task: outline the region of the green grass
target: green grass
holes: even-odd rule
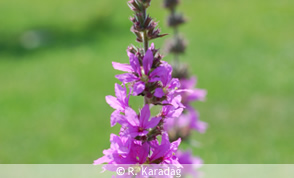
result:
[[[118,133],[118,127],[110,128],[109,119],[112,110],[105,102],[105,95],[114,94],[114,84],[117,80],[113,76],[119,72],[112,69],[111,61],[127,62],[126,46],[134,42],[134,37],[129,31],[131,23],[127,20],[131,13],[124,1],[113,2],[107,1],[54,1],[40,2],[29,0],[25,2],[18,0],[1,0],[0,5],[1,16],[0,39],[0,163],[88,163],[102,155],[102,150],[109,147],[109,133]],[[294,91],[293,73],[294,63],[294,23],[293,2],[289,0],[223,1],[188,0],[183,2],[180,8],[188,18],[188,23],[180,29],[189,41],[187,53],[181,59],[190,64],[190,71],[198,76],[199,86],[208,90],[207,102],[194,104],[201,114],[201,119],[210,124],[206,134],[194,134],[194,139],[201,143],[201,147],[193,148],[194,154],[202,157],[206,163],[294,163],[293,121]],[[34,29],[48,29],[53,36],[52,44],[32,50],[23,49],[19,43],[19,38],[25,31]],[[171,33],[164,23],[167,12],[162,9],[160,1],[154,1],[149,12],[159,21],[163,32]],[[163,44],[164,38],[154,41],[160,48]],[[167,56],[165,60],[170,61],[172,56]]]

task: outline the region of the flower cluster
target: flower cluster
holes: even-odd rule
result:
[[[104,156],[94,161],[94,164],[100,164],[104,163],[113,164],[180,164],[176,155],[178,147],[181,141],[181,137],[171,143],[165,125],[171,120],[180,117],[185,107],[182,100],[185,92],[187,96],[194,91],[186,89],[181,89],[180,80],[172,77],[173,70],[171,65],[164,61],[153,43],[149,48],[147,41],[160,36],[159,31],[154,30],[157,26],[146,13],[146,8],[150,6],[150,0],[130,0],[129,5],[135,13],[135,17],[131,18],[134,24],[132,30],[144,44],[144,48],[137,48],[132,46],[127,49],[127,53],[129,58],[129,63],[124,63],[112,62],[114,69],[125,72],[115,76],[122,84],[115,84],[115,96],[106,96],[106,102],[115,110],[111,115],[110,123],[112,127],[118,123],[121,127],[119,135],[111,134],[110,139],[111,145],[109,149],[103,151]],[[129,105],[130,95],[136,96],[140,96],[144,98],[144,106],[138,112]],[[161,110],[157,115],[151,116],[150,108],[155,105],[161,106]]]
[[[154,163],[179,164],[175,155],[177,148],[181,141],[180,138],[170,144],[169,138],[164,126],[169,120],[179,117],[185,107],[182,103],[182,99],[181,94],[191,92],[189,91],[181,90],[179,80],[172,77],[172,67],[166,61],[156,61],[154,56],[158,53],[153,44],[143,56],[138,50],[134,55],[128,48],[129,64],[124,64],[113,62],[113,68],[123,71],[127,73],[117,75],[116,78],[122,82],[122,86],[115,83],[115,96],[106,96],[106,102],[115,110],[111,115],[111,126],[118,124],[122,125],[119,136],[112,134],[110,139],[111,143],[111,148],[103,152],[105,156],[95,161],[95,164],[107,163],[114,164],[132,164],[136,163],[143,164]],[[139,96],[144,96],[145,100],[145,104],[142,109],[138,113],[129,106],[129,101],[130,95]],[[162,105],[160,113],[151,118],[150,109],[150,105]],[[160,145],[157,136],[163,136]],[[127,84],[129,87],[129,94],[126,86]]]

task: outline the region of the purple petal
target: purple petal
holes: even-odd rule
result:
[[[169,131],[172,129],[174,129],[175,126],[179,127],[175,124],[176,119],[174,118],[167,118],[169,119],[165,119],[164,122],[164,130]]]
[[[155,48],[155,47],[154,43],[151,43],[151,47],[150,45],[149,50],[154,50]]]
[[[133,87],[133,95],[136,96],[143,92],[145,89],[145,83],[141,81],[140,82],[136,82]]]
[[[180,145],[181,141],[181,138],[179,138],[179,139],[171,143],[169,149],[165,154],[165,156],[170,158],[171,156],[175,154],[177,150],[179,145]],[[171,159],[170,161],[172,161]]]
[[[153,140],[149,142],[150,147],[154,149],[157,149],[159,147],[159,143],[158,140]]]
[[[148,123],[150,116],[150,111],[149,106],[147,103],[142,109],[140,113],[140,126],[144,128],[146,128],[146,125],[148,125]]]
[[[137,144],[133,143],[131,148],[130,155],[128,156],[135,158],[139,164],[142,164],[147,161],[146,160],[149,154],[150,147],[148,143],[146,142],[142,144],[140,143]]]
[[[132,67],[128,64],[123,64],[115,62],[112,62],[113,68],[117,70],[128,72],[133,72],[133,71]]]
[[[126,91],[127,93],[126,88],[123,87],[116,83],[115,86],[115,94],[118,100],[123,101],[125,101],[126,97]]]
[[[154,150],[153,148],[153,153],[150,158],[150,161],[153,161],[161,157],[164,157],[165,153],[169,151],[170,145],[169,138],[168,140],[168,135],[165,133],[163,133],[162,138],[161,145],[157,147]]]
[[[139,122],[136,112],[132,109],[128,107],[128,108],[125,109],[125,117],[127,121],[128,121],[130,125],[135,126],[139,126]]]
[[[110,142],[114,142],[113,141],[118,139],[119,137],[116,135],[112,133],[110,135]]]
[[[191,122],[191,117],[189,113],[185,114],[182,114],[177,121],[176,125],[177,125],[178,128],[189,127]]]
[[[160,117],[153,117],[145,126],[146,129],[153,128],[158,125],[158,124],[162,118]]]
[[[156,76],[151,78],[147,81],[150,83],[160,81],[161,79],[162,78]]]
[[[133,74],[127,73],[123,74],[117,75],[115,77],[121,81],[121,82],[126,83],[132,82],[138,80],[139,80],[139,78]]]
[[[111,120],[110,124],[111,122],[111,127],[115,126],[117,122],[118,123],[122,125],[126,124],[126,122],[125,115],[124,117],[121,113],[120,115],[120,111],[117,110],[115,111],[111,114]]]
[[[179,79],[175,78],[174,78],[170,81],[169,88],[172,89],[179,88],[180,87],[180,83]]]
[[[143,59],[143,66],[145,73],[145,75],[149,75],[148,74],[152,66],[153,62],[153,54],[151,50],[147,50],[147,51]]]
[[[139,127],[137,126],[130,126],[126,131],[125,129],[125,133],[123,134],[128,135],[134,138],[137,136],[143,136],[149,133],[147,132],[149,131],[145,130],[139,132]]]
[[[182,98],[181,95],[178,95],[172,98],[170,97],[168,98],[170,102],[168,102],[176,108],[180,108],[178,107],[183,108],[185,108],[181,102]]]
[[[109,155],[106,155],[102,157],[96,160],[95,160],[93,164],[96,165],[104,163],[109,163],[111,160],[112,162],[112,160]]]
[[[161,98],[166,94],[164,93],[162,88],[156,88],[154,93],[154,97],[155,96],[159,98]]]
[[[116,100],[118,99],[113,96],[109,95],[105,97],[107,103],[113,108],[119,110],[123,110],[124,109],[121,104],[118,100]]]
[[[167,75],[166,67],[162,66],[160,66],[158,67],[151,72],[149,76],[149,80],[150,79],[157,77],[160,77],[164,75]]]
[[[177,109],[176,109],[172,112],[169,114],[168,113],[168,117],[175,118],[179,117],[182,113],[184,109],[183,108],[179,108]]]
[[[207,123],[204,122],[199,120],[198,122],[197,120],[197,123],[192,125],[191,128],[196,130],[200,133],[205,133],[208,126]]]
[[[161,78],[161,80],[164,86],[168,86],[167,85],[170,81],[172,78],[172,66],[168,64],[165,64],[161,66],[156,69],[161,68],[161,73],[159,75]],[[154,69],[153,73],[155,71]]]
[[[207,127],[207,123],[203,122],[199,120],[199,116],[198,112],[191,107],[189,107],[187,108],[191,115],[189,116],[191,117],[190,128],[194,129],[201,133],[204,133],[205,132]]]
[[[153,161],[161,157],[163,157],[168,150],[169,149],[169,145],[165,144],[163,145],[161,145],[155,149],[153,153],[150,158],[150,161]]]
[[[124,145],[123,144],[120,137],[114,134],[112,134],[110,135],[111,149],[117,150],[120,146]]]
[[[176,89],[174,93],[182,95],[185,94],[189,95],[193,94],[193,90],[191,89],[177,89],[177,91]]]
[[[150,151],[149,144],[146,142],[141,145],[143,146],[138,147],[141,149],[137,151],[139,159],[139,164],[141,164],[145,163],[146,160],[149,154],[149,149]]]
[[[169,139],[168,134],[169,133],[165,132],[162,134],[162,138],[161,145],[166,144],[170,144],[170,143]]]
[[[130,63],[131,67],[132,65],[133,71],[134,71],[139,74],[139,76],[143,75],[141,73],[141,68],[138,58],[132,53],[127,54],[129,55]]]
[[[171,143],[171,147],[170,148],[173,152],[177,151],[178,147],[179,146],[181,142],[181,138],[180,138],[175,141]]]
[[[189,79],[184,79],[180,80],[181,85],[181,89],[191,89],[195,87],[197,81],[196,77],[192,77]]]
[[[207,91],[202,89],[194,89],[192,93],[189,95],[188,96],[186,100],[189,101],[194,101],[198,100],[200,101],[204,101],[207,94]]]

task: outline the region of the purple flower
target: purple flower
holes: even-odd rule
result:
[[[167,118],[175,118],[179,117],[182,113],[184,109],[182,108],[175,108],[175,107],[171,105],[166,105],[168,106],[163,106],[161,112],[161,117],[169,119]]]
[[[149,144],[146,142],[142,143],[141,141],[135,141],[132,143],[131,150],[129,153],[128,158],[130,161],[128,162],[133,162],[141,164],[144,164],[147,160],[149,154],[150,148]]]
[[[142,62],[143,66],[141,67],[139,60],[135,54],[128,52],[129,60],[130,60],[130,64],[123,64],[115,62],[112,62],[114,69],[120,70],[123,71],[128,72],[128,73],[117,75],[116,76],[117,79],[124,83],[132,83],[133,95],[137,95],[141,93],[145,90],[145,84],[149,82],[155,82],[160,80],[160,74],[161,76],[164,72],[164,68],[162,67],[158,67],[152,71],[151,70],[154,58],[152,51],[149,49],[146,53],[144,57]]]
[[[127,90],[126,88],[119,85],[120,84],[115,84],[115,93],[116,97],[109,95],[104,98],[106,98],[106,102],[113,108],[117,110],[113,112],[111,116],[111,125],[112,127],[116,124],[117,120],[115,119],[115,115],[118,115],[116,114],[122,112],[124,113],[126,108],[129,107],[129,103],[128,105],[129,99],[129,94],[127,97]]]
[[[180,137],[178,140],[171,143],[170,142],[167,133],[163,133],[162,138],[161,145],[153,147],[151,150],[152,150],[152,154],[149,160],[150,160],[150,163],[160,164],[158,163],[165,164],[170,164],[179,165],[178,159],[175,155],[177,151],[179,145],[181,141]]]
[[[150,146],[147,142],[143,143],[140,141],[136,140],[126,137],[120,137],[114,134],[111,134],[111,138],[110,139],[111,145],[110,149],[106,150],[103,151],[104,156],[94,161],[95,165],[104,163],[113,164],[138,164],[136,163],[142,164],[146,162],[150,150]]]
[[[184,105],[185,109],[185,113],[183,114],[178,118],[172,118],[165,121],[165,123],[164,128],[169,131],[174,131],[176,127],[178,132],[189,133],[191,129],[192,130],[196,130],[201,133],[203,133],[206,131],[207,125],[206,123],[199,120],[199,115],[197,111],[190,105],[190,102],[199,100],[202,101],[205,99],[206,94],[206,90],[199,89],[195,89],[196,81],[196,79],[197,78],[193,77],[189,79],[183,79],[180,81],[181,85],[179,90],[175,91],[175,93],[180,94],[181,98],[182,98],[181,103]]]
[[[184,106],[181,101],[182,99],[181,94],[187,92],[192,92],[192,90],[186,89],[179,89],[180,87],[180,83],[179,79],[175,78],[172,78],[172,67],[168,64],[166,62],[162,62],[162,67],[164,67],[166,72],[165,73],[161,75],[161,86],[155,89],[154,96],[158,98],[165,98],[165,100],[161,103],[164,104],[170,104],[174,106],[176,108],[180,107],[184,108]]]
[[[201,159],[198,157],[194,157],[192,154],[191,150],[190,150],[183,152],[179,150],[178,150],[176,154],[176,155],[178,158],[179,163],[183,165],[182,173],[184,173],[181,175],[187,175],[189,174],[195,177],[200,173],[196,170],[201,167],[203,163],[202,159]],[[187,176],[182,176],[185,177]]]
[[[189,79],[184,79],[180,80],[181,85],[180,88],[181,89],[186,92],[181,92],[182,98],[182,103],[186,106],[190,103],[188,102],[197,101],[204,101],[205,99],[206,94],[207,94],[206,90],[200,89],[195,88],[197,82],[196,77],[192,77]],[[189,90],[184,90],[187,89]]]
[[[164,126],[165,130],[170,131],[174,131],[175,129],[176,128],[181,130],[181,129],[188,133],[191,131],[189,130],[195,130],[201,133],[203,133],[205,132],[207,128],[207,124],[204,122],[199,120],[199,116],[198,112],[191,107],[187,107],[186,109],[186,113],[181,115],[179,118],[172,118],[165,120]]]
[[[188,115],[187,117],[191,119],[188,119],[189,123],[189,128],[196,130],[201,133],[204,133],[206,131],[207,127],[207,123],[204,122],[199,120],[199,115],[197,111],[193,108],[191,107],[187,107],[187,112],[188,110],[187,115]]]
[[[125,87],[123,87],[116,83],[115,86],[115,93],[116,97],[109,95],[104,98],[106,98],[106,102],[113,108],[121,112],[125,112],[124,111],[127,106],[128,108],[129,96],[127,96],[127,91]]]
[[[149,131],[149,129],[153,128],[158,125],[159,121],[163,118],[159,117],[154,117],[149,120],[150,116],[150,111],[149,106],[147,103],[142,109],[139,115],[139,117],[133,109],[129,108],[126,109],[125,112],[124,120],[121,120],[119,121],[123,127],[122,134],[132,136],[130,137],[142,136],[146,135]]]
[[[180,150],[178,150],[176,154],[178,158],[179,163],[182,164],[194,164],[199,166],[199,168],[201,164],[203,164],[202,158],[201,160],[199,157],[195,157],[192,155],[192,151],[190,150],[184,152]]]
[[[160,76],[160,80],[162,85],[162,87],[155,89],[154,96],[159,97],[157,98],[162,98],[163,96],[170,97],[174,94],[174,91],[180,87],[180,83],[178,79],[176,78],[172,78],[172,69],[171,65],[170,65],[165,62],[164,62],[161,67],[163,67],[166,72],[164,73]]]
[[[110,139],[111,144],[110,149],[106,150],[103,151],[104,156],[94,161],[95,166],[96,164],[109,163],[109,164],[116,163],[120,163],[122,159],[126,157],[130,151],[131,141],[131,139],[126,137],[120,137],[114,134],[111,134]]]

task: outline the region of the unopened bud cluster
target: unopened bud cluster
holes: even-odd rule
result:
[[[137,38],[136,40],[139,42],[143,42],[147,40],[151,40],[157,38],[165,36],[167,34],[160,34],[160,29],[156,28],[157,24],[150,16],[146,14],[146,10],[150,5],[151,0],[131,0],[127,3],[131,9],[131,10],[135,12],[134,16],[130,18],[133,24],[132,28],[131,26],[131,31],[135,34]],[[144,37],[146,38],[148,39],[144,39]],[[143,35],[146,34],[146,36]]]
[[[175,55],[184,53],[186,48],[186,43],[183,37],[182,37],[177,34],[179,26],[185,23],[186,21],[182,14],[176,12],[176,7],[179,3],[179,1],[177,0],[164,0],[164,7],[166,7],[170,12],[169,17],[168,15],[167,22],[168,26],[174,29],[175,33],[174,39],[167,42],[166,47],[167,52],[175,54]]]

